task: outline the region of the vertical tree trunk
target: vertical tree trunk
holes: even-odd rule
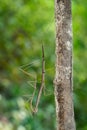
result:
[[[56,24],[56,73],[54,82],[55,86],[55,93],[56,109],[56,113],[58,125],[58,130],[75,130],[74,113],[73,107],[72,86],[72,30],[71,8],[71,0],[55,0],[55,6]]]

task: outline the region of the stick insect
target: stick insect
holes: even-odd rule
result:
[[[34,107],[33,105],[33,101],[35,94],[37,86],[36,87],[37,81],[37,77],[32,75],[33,74],[28,73],[24,70],[22,69],[23,65],[20,69],[21,71],[28,76],[30,76],[35,79],[34,89],[33,93],[31,97],[30,103],[31,109],[34,114],[38,112],[38,108],[40,101],[40,97],[41,99],[42,92],[45,87],[45,62],[44,51],[44,47],[42,44],[42,68],[41,79],[41,83],[40,87],[36,101],[36,103]],[[32,80],[31,82],[33,82]]]
[[[30,77],[34,78],[35,81],[31,81],[31,85],[32,85],[32,82],[34,83],[34,86],[31,86],[34,87],[34,90],[32,96],[31,96],[30,104],[32,104],[30,105],[31,106],[31,109],[33,113],[37,113],[38,110],[38,107],[40,102],[40,98],[41,98],[42,92],[43,90],[45,90],[45,56],[44,56],[44,46],[42,45],[42,73],[41,73],[41,85],[40,85],[40,89],[39,89],[38,96],[37,97],[35,106],[33,106],[33,100],[36,92],[36,89],[37,89],[37,77],[35,75],[34,76],[31,74],[25,71],[25,69],[22,68],[25,67],[25,65],[21,67],[20,67],[20,70],[26,75]],[[50,24],[47,27],[45,31],[47,32],[48,29],[50,28]],[[52,23],[54,19],[54,15],[53,18],[52,18],[50,23]],[[27,66],[29,65],[29,64]],[[30,65],[31,66],[31,65]],[[30,82],[30,81],[29,81]],[[30,84],[30,83],[29,83]]]

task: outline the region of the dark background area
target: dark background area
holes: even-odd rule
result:
[[[53,87],[53,82],[55,71],[55,30],[54,7],[54,1],[52,0],[47,1],[47,0],[41,1],[43,0],[0,0],[0,130],[56,130],[56,120],[54,96]],[[72,11],[73,33],[73,76],[74,98],[75,118],[77,130],[87,130],[87,72],[86,70],[87,64],[87,9],[86,11],[87,5],[87,1],[85,0],[84,1],[78,0],[72,0]],[[45,57],[46,67],[45,96],[43,93],[40,102],[37,115],[32,115],[30,103],[30,97],[34,89],[34,83],[30,84],[31,80],[35,81],[35,76],[37,76],[37,90],[36,94],[34,98],[34,104],[35,106],[35,101],[41,82],[41,72],[42,52],[41,47],[44,43]],[[22,65],[29,65],[24,69],[27,73],[32,75],[33,77],[29,76],[23,73],[20,69]]]

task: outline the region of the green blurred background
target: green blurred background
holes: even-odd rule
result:
[[[0,0],[0,130],[55,130],[56,128],[55,106],[53,90],[53,82],[55,71],[55,30],[54,9],[54,0],[48,0],[50,1],[44,0],[45,1],[39,0]],[[73,41],[74,45],[73,50],[73,74],[74,80],[73,84],[74,88],[74,96],[75,118],[76,122],[77,130],[87,130],[87,73],[86,69],[87,63],[87,29],[86,31],[87,23],[87,1],[85,0],[84,1],[78,0],[73,0],[72,3],[73,27],[73,37],[74,37]],[[40,101],[38,113],[36,115],[32,115],[32,112],[30,108],[30,102],[29,104],[30,96],[34,89],[34,82],[31,87],[30,81],[35,79],[27,75],[20,71],[20,66],[29,64],[25,69],[26,72],[33,75],[33,76],[37,76],[37,91],[34,100],[34,104],[35,106],[35,101],[41,81],[40,82],[41,76],[41,63],[42,57],[41,45],[44,44],[45,55],[46,67],[46,88],[45,95],[43,94]]]

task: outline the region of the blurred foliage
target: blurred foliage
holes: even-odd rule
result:
[[[37,75],[37,86],[40,87],[41,71],[42,52],[41,48],[42,44],[44,44],[45,54],[46,65],[46,69],[49,69],[49,71],[46,71],[46,83],[46,87],[47,87],[53,91],[53,84],[54,72],[54,64],[55,58],[54,60],[55,54],[54,55],[55,46],[55,42],[54,25],[55,27],[54,20],[54,5],[53,1],[51,1],[47,2],[47,1],[36,0],[30,1],[32,0],[19,0],[15,1],[11,0],[1,0],[0,3],[0,116],[0,130],[44,130],[55,129],[55,114],[54,99],[53,92],[52,93],[51,95],[47,96],[42,95],[41,101],[39,107],[39,111],[34,117],[32,114],[30,105],[28,101],[29,97],[32,93],[34,89],[34,88],[30,86],[29,81],[32,80],[36,80],[26,75],[20,71],[20,66],[23,65],[29,64],[27,68],[25,68],[28,73],[33,75],[33,76]],[[46,90],[46,95],[48,95],[48,93]],[[36,62],[33,65],[32,62]]]
[[[54,70],[55,58],[55,34],[54,5],[54,1],[50,0],[51,1],[43,0],[45,1],[37,0],[19,0],[15,1],[11,0],[0,0],[0,130],[44,130],[56,129],[55,108],[54,102],[53,87]],[[80,0],[73,0],[72,5],[73,24],[74,44],[74,58],[73,62],[74,78],[74,97],[75,111],[75,115],[77,130],[87,130],[87,105],[86,101],[87,95],[86,97],[87,87],[87,74],[86,70],[87,62],[87,39],[86,35],[87,19],[87,15],[86,11],[87,1],[85,0],[83,2]],[[33,116],[31,111],[29,102],[27,102],[31,93],[33,92],[33,88],[30,86],[29,81],[35,79],[23,74],[19,69],[21,65],[29,64],[28,68],[26,68],[26,71],[34,76],[37,75],[37,86],[40,87],[41,71],[41,45],[44,44],[45,52],[46,67],[47,71],[46,72],[46,89],[52,91],[50,96],[42,95],[39,107],[38,113],[34,116]],[[46,95],[48,95],[49,91],[46,91]],[[32,62],[36,62],[33,65]]]
[[[87,130],[87,99],[86,101],[87,97],[87,93],[86,95],[87,89],[87,73],[86,69],[87,65],[87,29],[86,31],[87,25],[87,9],[86,11],[87,5],[87,1],[85,0],[83,2],[80,0],[75,0],[77,1],[73,1],[72,7],[73,19],[73,30],[74,38],[73,36],[74,46],[74,57],[73,61],[74,65],[73,68],[74,72],[73,76],[74,74],[74,95],[75,111],[75,116],[76,120],[77,130]]]

